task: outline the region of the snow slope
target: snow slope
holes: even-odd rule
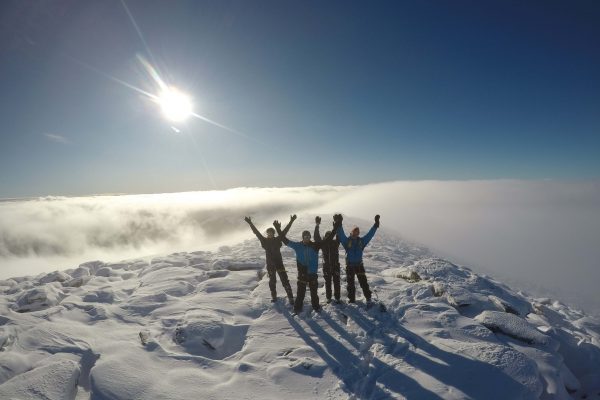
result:
[[[69,270],[0,281],[0,398],[28,399],[257,399],[390,399],[600,399],[600,322],[553,300],[529,298],[492,279],[431,255],[426,249],[408,243],[382,227],[366,251],[365,266],[374,295],[388,307],[384,314],[377,306],[367,310],[360,296],[356,304],[326,305],[320,315],[310,311],[307,298],[304,313],[293,317],[279,283],[280,302],[271,305],[262,249],[250,232],[247,241],[212,252],[200,251],[115,263],[89,262]],[[296,270],[292,251],[286,248],[282,252],[295,292]],[[314,227],[309,219],[298,218],[289,236],[297,239],[303,229]],[[324,287],[319,292],[324,303]]]

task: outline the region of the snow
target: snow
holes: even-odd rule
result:
[[[55,362],[40,366],[31,371],[25,372],[19,375],[2,385],[0,385],[0,398],[29,399],[36,400],[41,398],[50,399],[61,399],[74,398],[77,388],[77,382],[80,372],[78,364],[73,361],[66,360]]]
[[[527,343],[550,347],[552,351],[558,351],[558,343],[554,342],[551,338],[541,333],[523,319],[518,316],[507,313],[492,311],[484,311],[473,319],[494,332],[499,332]]]
[[[387,306],[387,313],[376,307],[366,309],[360,288],[356,304],[324,305],[321,314],[308,309],[294,317],[278,281],[279,302],[271,304],[262,248],[249,231],[245,241],[211,251],[203,250],[111,263],[92,261],[71,269],[0,281],[0,398],[47,399],[249,399],[260,398],[313,399],[600,399],[600,322],[555,300],[530,297],[494,280],[431,254],[427,249],[406,242],[383,226],[365,251],[365,268],[375,298]],[[286,267],[295,293],[296,271],[293,252],[282,247]],[[311,218],[298,218],[288,236],[298,238],[303,229],[313,229]],[[319,290],[322,303],[325,299],[323,286]],[[349,224],[362,223],[345,217]]]

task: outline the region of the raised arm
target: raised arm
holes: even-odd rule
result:
[[[286,236],[287,231],[282,232],[281,229],[281,223],[277,220],[273,221],[273,225],[275,228],[278,235],[278,236],[284,244],[288,245],[289,241]],[[286,228],[288,230],[291,225],[292,221],[290,221],[290,222]]]
[[[348,238],[344,233],[342,224],[343,218],[341,214],[338,214],[334,215],[334,232],[337,233],[339,241],[341,242],[344,247],[345,247],[348,240]]]
[[[329,235],[326,234],[323,239],[324,242],[328,243],[332,243],[336,241],[337,233],[335,226],[335,223]]]
[[[290,215],[290,220],[286,227],[284,228],[283,233],[282,231],[284,237],[286,236],[293,223],[297,217],[295,214],[291,216]],[[279,235],[279,232],[278,233]]]
[[[320,237],[319,227],[321,220],[321,219],[318,215],[315,219],[315,223],[316,223],[314,230],[314,235],[313,235],[315,242],[321,242],[322,240],[321,235]]]
[[[243,219],[250,225],[250,227],[254,233],[261,242],[263,242],[265,238],[264,237],[258,230],[253,223],[250,216],[249,218],[248,216]]]
[[[345,245],[347,243],[348,239],[343,230],[343,226],[340,224],[337,228],[336,232],[341,243]]]
[[[363,237],[363,247],[366,247],[374,235],[379,226],[379,215],[376,215],[374,224],[367,234]]]

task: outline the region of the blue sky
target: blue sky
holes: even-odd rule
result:
[[[148,193],[250,186],[292,186],[318,184],[359,184],[382,181],[429,179],[597,179],[600,175],[600,4],[595,1],[491,1],[357,2],[225,1],[126,1],[152,54],[147,49],[120,1],[88,2],[50,0],[45,2],[4,1],[0,6],[0,77],[3,89],[0,95],[0,197],[105,193]],[[242,132],[235,134],[194,118],[175,125],[182,132],[176,133],[154,103],[105,76],[109,75],[148,91],[153,90],[135,55],[140,54],[153,63],[165,80],[194,96],[195,112]]]

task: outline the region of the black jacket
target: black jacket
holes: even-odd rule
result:
[[[285,235],[289,230],[292,224],[292,220],[285,228],[281,235],[272,238],[264,237],[258,230],[252,222],[249,223],[250,227],[257,237],[261,243],[262,248],[265,249],[266,257],[266,262],[267,266],[272,267],[278,267],[283,266],[283,262],[282,257],[280,250],[282,246],[282,240],[285,236]]]
[[[339,245],[340,243],[334,231],[332,230],[331,234],[322,239],[320,235],[319,229],[319,225],[315,225],[314,238],[317,243],[323,242],[321,244],[323,256],[324,263],[328,265],[334,265],[339,264]]]

